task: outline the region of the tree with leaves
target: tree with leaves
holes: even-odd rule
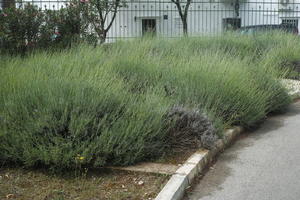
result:
[[[86,19],[88,23],[90,23],[92,29],[97,35],[100,40],[100,43],[104,43],[106,40],[108,31],[109,31],[112,26],[114,22],[119,8],[125,6],[125,0],[79,0],[81,1],[83,10],[82,17]]]
[[[192,2],[192,0],[171,0],[176,6],[180,17],[182,22],[183,27],[183,31],[184,35],[187,35],[188,33],[188,28],[187,19],[189,8]]]

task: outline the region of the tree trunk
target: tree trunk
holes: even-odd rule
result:
[[[105,43],[107,36],[107,31],[104,30],[100,37],[100,44],[101,44]]]
[[[188,31],[187,18],[183,18],[182,20],[183,26],[183,32],[184,36],[188,36]]]
[[[183,11],[179,0],[171,0],[176,6],[182,22],[183,28],[183,32],[184,36],[187,36],[188,34],[188,26],[187,21],[188,11],[191,4],[192,0],[187,0],[187,2]]]

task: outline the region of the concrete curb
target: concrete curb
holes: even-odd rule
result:
[[[170,179],[155,199],[156,200],[179,200],[184,196],[185,190],[193,181],[195,177],[199,174],[211,163],[213,159],[217,154],[221,152],[234,141],[237,137],[243,131],[243,127],[236,127],[225,131],[223,139],[219,139],[216,143],[215,147],[211,150],[204,150],[198,151],[191,156],[175,173]]]
[[[300,98],[300,93],[298,93],[293,95],[292,94],[292,99],[295,100],[299,100]]]

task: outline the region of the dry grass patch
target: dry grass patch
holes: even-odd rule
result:
[[[75,177],[73,174],[65,174],[62,176],[50,175],[44,170],[30,170],[7,168],[2,168],[0,171],[0,199],[41,200],[122,200],[130,200],[153,199],[158,193],[167,181],[168,176],[149,174],[124,172],[105,170],[88,172]]]

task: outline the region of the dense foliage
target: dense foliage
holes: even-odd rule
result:
[[[232,36],[193,38],[185,38],[172,40],[160,39],[142,39],[129,42],[119,42],[94,48],[83,46],[59,53],[38,53],[25,58],[3,58],[0,62],[0,161],[5,162],[13,162],[31,166],[41,164],[58,168],[70,168],[84,165],[89,166],[125,165],[158,157],[175,143],[185,142],[186,137],[181,137],[190,127],[201,139],[202,135],[195,131],[196,126],[213,140],[214,136],[206,130],[217,131],[220,137],[224,127],[239,125],[246,127],[252,127],[265,118],[268,113],[284,109],[291,102],[287,92],[280,83],[279,78],[286,74],[281,67],[284,60],[299,59],[296,52],[292,58],[285,51],[300,51],[298,37],[275,34],[258,36],[255,40],[249,36]],[[178,123],[185,124],[187,129],[178,125]],[[193,121],[198,119],[203,125]],[[169,117],[177,116],[176,120]]]
[[[79,43],[86,42],[95,45],[100,41],[102,43],[106,41],[107,34],[115,19],[118,8],[125,6],[125,1],[119,0],[109,2],[105,0],[71,0],[58,10],[52,9],[42,9],[36,6],[26,2],[17,4],[17,7],[11,7],[3,9],[0,8],[0,53],[4,54],[19,54],[23,55],[34,50],[45,49],[61,49],[76,45]],[[112,17],[108,17],[111,13]]]

